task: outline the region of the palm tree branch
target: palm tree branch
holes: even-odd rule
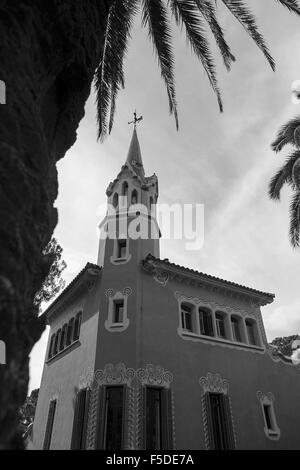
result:
[[[223,3],[241,24],[264,54],[270,65],[273,71],[275,68],[275,64],[274,60],[271,55],[265,42],[263,37],[258,30],[255,18],[249,9],[244,4],[243,0],[222,0]]]
[[[297,0],[277,0],[280,4],[288,8],[289,10],[290,11],[295,13],[298,15],[300,15],[300,8]]]
[[[230,48],[226,41],[224,36],[224,32],[217,19],[216,14],[216,9],[215,5],[208,0],[194,0],[199,10],[207,22],[215,39],[220,51],[226,68],[230,70],[232,61],[233,62],[236,60],[234,56],[231,52]]]
[[[296,248],[298,246],[300,246],[300,191],[297,191],[293,196],[290,205],[290,223],[289,234],[292,246]]]
[[[294,190],[293,175],[293,169],[295,164],[300,158],[300,151],[298,150],[291,155],[287,158],[286,162],[277,172],[273,177],[270,182],[269,187],[269,196],[271,199],[278,200],[280,199],[280,194],[282,187],[286,184],[290,184]]]
[[[278,153],[285,145],[289,144],[298,145],[297,139],[297,135],[300,131],[300,114],[287,122],[286,124],[281,127],[275,139],[271,145],[273,150]]]
[[[109,129],[109,133],[112,127],[114,118],[116,97],[120,88],[124,87],[124,80],[123,65],[125,56],[127,51],[128,39],[130,39],[133,20],[134,16],[137,12],[138,0],[115,0],[110,9],[108,16],[103,53],[101,62],[96,72],[95,84],[97,92],[98,126],[99,128],[99,137],[102,141]],[[109,126],[107,123],[109,117]]]
[[[171,114],[174,114],[177,130],[178,128],[178,122],[177,107],[174,78],[174,61],[172,47],[172,39],[171,30],[167,15],[167,10],[164,4],[161,0],[142,0],[142,25],[148,28],[148,37],[152,42],[157,57],[161,72],[162,79],[164,80],[166,86],[169,102],[169,109]]]
[[[178,25],[185,27],[187,39],[193,51],[200,61],[201,61],[213,89],[217,97],[219,106],[221,113],[223,110],[223,106],[220,91],[218,87],[214,62],[210,51],[209,44],[205,36],[205,30],[199,10],[196,5],[194,0],[169,0],[171,10]]]

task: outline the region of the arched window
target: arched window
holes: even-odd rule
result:
[[[255,320],[250,319],[246,319],[245,323],[246,325],[247,335],[248,341],[250,345],[259,345],[257,329],[257,326]]]
[[[131,204],[137,204],[138,202],[138,194],[137,190],[133,190],[132,192],[131,199]]]
[[[150,212],[153,208],[154,202],[152,195],[149,200],[149,202]]]
[[[49,349],[48,355],[48,359],[50,359],[53,355],[53,349],[55,337],[55,335],[54,333],[51,337]]]
[[[60,345],[59,347],[60,351],[64,349],[66,340],[68,324],[64,324],[62,329],[60,341]]]
[[[73,341],[75,341],[79,339],[80,335],[80,331],[82,316],[82,312],[80,312],[76,315],[75,319],[74,330],[73,337]]]
[[[118,193],[114,193],[113,200],[113,207],[116,208],[118,207],[119,200]]]
[[[181,323],[182,329],[188,332],[193,332],[193,317],[192,319],[193,313],[193,305],[191,305],[187,303],[182,303],[181,306]]]
[[[211,312],[205,309],[201,308],[199,308],[199,313],[200,333],[201,335],[212,336],[214,336],[214,334],[212,316]]]
[[[241,320],[240,318],[236,316],[232,316],[231,319],[232,332],[233,336],[233,340],[237,342],[242,342],[241,325]]]
[[[72,339],[73,327],[74,322],[74,318],[71,318],[68,324],[67,332],[67,336],[66,343],[67,346],[71,344]]]
[[[124,181],[122,185],[122,196],[127,197],[128,195],[128,185],[127,181]]]
[[[217,336],[220,338],[226,339],[227,336],[226,331],[226,314],[225,314],[221,312],[217,312],[215,316],[216,320],[216,324]]]

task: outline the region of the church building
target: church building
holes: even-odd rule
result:
[[[158,195],[157,175],[146,177],[136,130],[134,129],[126,161],[117,176],[109,185],[107,191],[108,211],[102,223],[97,264],[89,262],[43,313],[50,327],[50,331],[32,436],[32,444],[35,449],[139,450],[169,450],[300,449],[300,367],[268,345],[260,307],[273,302],[274,295],[181,266],[160,257],[160,232],[156,218]],[[129,229],[142,222],[152,236],[133,236]]]

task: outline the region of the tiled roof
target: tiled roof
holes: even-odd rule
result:
[[[208,280],[214,281],[218,283],[221,283],[226,286],[240,289],[246,292],[254,294],[256,296],[263,297],[267,297],[271,302],[274,300],[275,294],[263,292],[256,289],[250,288],[234,282],[225,280],[224,279],[201,272],[173,263],[166,259],[163,260],[159,258],[154,257],[154,256],[150,254],[145,258],[144,263],[150,262],[157,263],[162,266],[166,269],[173,269],[181,271],[187,274],[192,274]]]
[[[95,269],[101,271],[101,269],[98,265],[88,262],[85,266],[73,279],[64,289],[55,299],[46,309],[42,314],[41,317],[45,315],[64,297],[72,288],[76,283],[84,274],[88,269]]]

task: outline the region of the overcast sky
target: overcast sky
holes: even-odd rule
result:
[[[279,127],[300,110],[291,101],[291,83],[300,77],[300,19],[290,13],[273,0],[251,0],[251,4],[277,64],[277,72],[273,73],[261,53],[237,22],[221,8],[221,16],[228,40],[237,59],[231,72],[227,73],[219,59],[217,60],[219,81],[224,101],[224,114],[219,113],[217,103],[203,70],[186,45],[184,34],[174,28],[174,40],[176,56],[176,81],[179,106],[180,132],[176,131],[174,121],[169,115],[166,93],[146,32],[137,23],[126,62],[126,89],[119,96],[113,133],[103,144],[97,143],[95,98],[92,94],[86,105],[86,114],[79,127],[77,142],[58,165],[59,179],[59,195],[56,203],[59,213],[59,222],[54,234],[63,248],[68,267],[63,274],[68,284],[88,261],[96,263],[98,246],[97,231],[97,208],[106,201],[105,191],[109,182],[113,180],[125,161],[132,133],[131,127],[127,125],[135,108],[145,117],[138,130],[146,175],[157,174],[159,181],[159,203],[205,204],[205,240],[203,248],[196,252],[186,251],[184,241],[162,241],[161,246],[161,257],[176,263],[252,287],[277,294],[274,303],[262,309],[269,341],[278,336],[300,333],[300,300],[299,296],[300,252],[292,249],[288,239],[288,213],[290,194],[286,189],[280,203],[271,202],[267,196],[268,182],[287,154],[275,155],[270,149],[270,144]],[[39,387],[48,336],[48,328],[32,351],[30,389]]]

